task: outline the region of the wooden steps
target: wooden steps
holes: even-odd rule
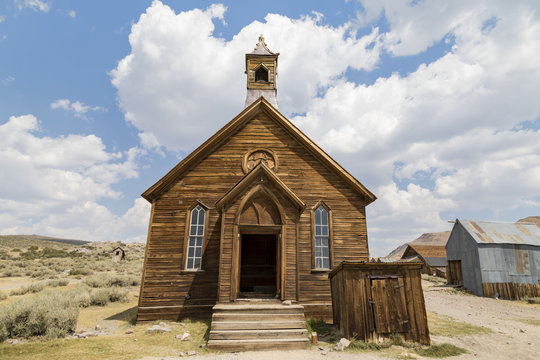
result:
[[[310,345],[307,332],[303,306],[297,305],[283,305],[278,301],[259,302],[243,301],[238,303],[228,304],[221,304],[214,306],[214,310],[208,344],[208,349],[234,352],[237,351],[287,349],[308,349]]]

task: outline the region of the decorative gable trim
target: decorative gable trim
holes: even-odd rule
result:
[[[300,143],[314,156],[329,169],[334,172],[347,182],[349,185],[364,197],[367,205],[376,200],[376,196],[372,193],[361,183],[349,173],[310,139],[268,102],[265,98],[261,96],[249,106],[247,107],[228,123],[178,164],[162,178],[141,195],[150,202],[158,198],[173,185],[182,178],[182,176],[199,163],[227,140],[259,112],[263,112],[273,120],[283,127],[290,135]]]
[[[262,162],[253,169],[253,170],[246,175],[224,195],[221,199],[216,202],[216,206],[221,212],[233,201],[247,190],[249,186],[255,182],[266,179],[279,189],[297,208],[300,212],[304,210],[306,206],[304,202],[272,171]]]

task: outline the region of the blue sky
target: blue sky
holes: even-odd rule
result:
[[[262,32],[270,49],[280,53],[278,93],[279,109],[380,198],[367,209],[371,256],[379,256],[425,232],[449,230],[448,221],[458,217],[486,220],[509,221],[540,213],[540,5],[535,1],[415,1],[274,1],[268,4],[234,1],[107,1],[3,0],[0,7],[0,234],[38,234],[95,240],[145,241],[149,206],[139,195],[242,109],[245,93],[243,54],[251,50]]]

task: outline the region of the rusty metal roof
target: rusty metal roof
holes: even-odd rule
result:
[[[530,223],[514,223],[498,222],[476,221],[461,219],[456,220],[468,231],[477,243],[482,244],[516,244],[540,246],[540,228],[534,224]]]

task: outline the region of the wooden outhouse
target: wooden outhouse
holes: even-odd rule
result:
[[[302,132],[277,109],[276,87],[278,54],[270,52],[261,36],[254,51],[246,55],[247,95],[245,109],[185,158],[155,184],[141,195],[152,204],[138,312],[138,321],[161,319],[177,320],[183,317],[211,313],[213,305],[232,303],[241,298],[269,298],[292,301],[304,306],[305,315],[332,319],[332,303],[328,274],[331,268],[343,261],[368,261],[368,249],[365,207],[376,199],[372,193]]]
[[[448,261],[448,279],[450,284],[462,285],[468,290],[479,296],[496,297],[511,299],[518,299],[524,297],[540,297],[540,228],[532,223],[516,222],[518,223],[477,221],[462,219],[457,218],[446,246]]]
[[[354,337],[364,341],[371,341],[394,334],[401,334],[405,339],[430,345],[430,340],[420,274],[422,263],[380,263],[350,262],[346,261],[337,266],[329,275],[331,286],[333,306],[333,320],[345,337],[350,338]]]
[[[117,247],[113,249],[111,253],[112,259],[114,261],[121,261],[125,259],[125,252],[121,247]]]

